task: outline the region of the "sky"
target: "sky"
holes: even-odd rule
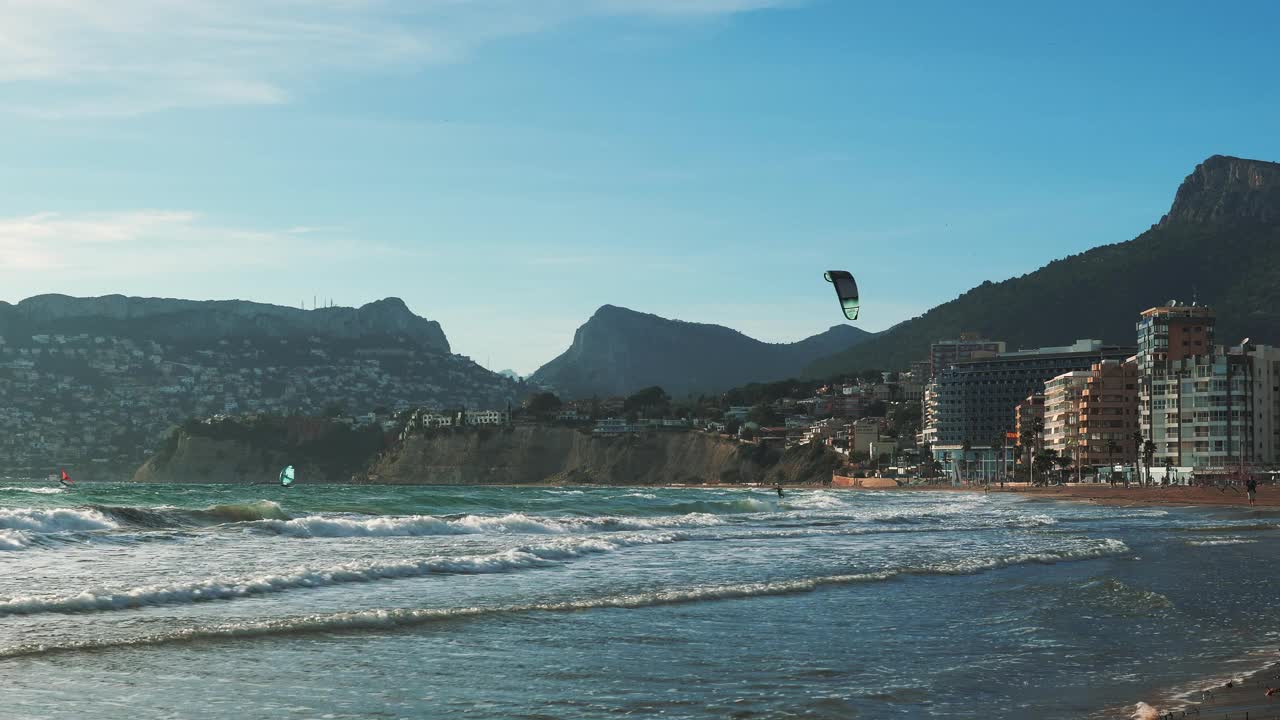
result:
[[[82,296],[107,294],[355,305],[393,295],[443,327],[455,350],[489,367],[529,373],[567,348],[576,328],[604,303],[685,320],[723,324],[770,342],[793,342],[844,321],[822,271],[847,268],[857,276],[864,302],[859,327],[878,332],[982,283],[1020,275],[1059,257],[1134,237],[1160,218],[1184,176],[1213,153],[1280,161],[1278,5],[1268,2],[858,2],[854,0],[85,0],[0,0],[0,301],[53,292]]]

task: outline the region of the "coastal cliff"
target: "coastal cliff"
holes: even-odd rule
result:
[[[525,426],[444,431],[414,436],[388,445],[377,431],[354,431],[341,426],[302,427],[281,422],[250,428],[234,423],[213,424],[193,423],[175,430],[163,447],[134,473],[134,482],[253,484],[272,481],[285,464],[296,465],[299,483],[364,482],[387,484],[500,484],[571,483],[646,485],[722,483],[804,483],[828,481],[841,460],[833,451],[817,446],[781,451],[696,432],[665,432],[615,437],[594,437],[587,431],[565,427]]]
[[[580,430],[557,427],[519,426],[411,437],[383,456],[370,470],[370,481],[395,484],[515,484],[540,482],[651,485],[685,483],[802,483],[828,480],[839,456],[818,446],[781,452],[697,432],[677,432],[601,438]]]
[[[369,464],[387,445],[380,428],[353,429],[341,424],[306,418],[267,418],[254,423],[240,423],[232,420],[214,423],[190,422],[172,431],[164,443],[133,475],[133,482],[252,484],[274,482],[285,465],[295,465],[299,482],[349,482],[355,477],[361,477]]]

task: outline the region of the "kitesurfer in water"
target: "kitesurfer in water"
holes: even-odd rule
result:
[[[775,487],[777,494],[777,496],[781,499],[784,495],[783,488],[779,485]]]

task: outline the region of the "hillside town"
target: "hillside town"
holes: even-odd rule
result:
[[[931,343],[927,357],[899,371],[869,371],[826,381],[794,380],[748,385],[719,395],[673,399],[657,386],[623,397],[563,399],[548,389],[525,388],[513,381],[505,392],[495,392],[490,375],[463,357],[410,349],[259,339],[185,346],[107,335],[38,334],[25,338],[0,338],[0,448],[12,468],[101,463],[125,468],[146,458],[176,425],[194,417],[214,421],[263,416],[321,417],[353,427],[379,426],[391,443],[416,433],[533,423],[574,426],[606,439],[651,432],[700,431],[776,450],[820,444],[843,456],[851,473],[960,482],[1061,481],[1180,483],[1268,467],[1280,461],[1280,349],[1245,340],[1234,347],[1215,344],[1216,313],[1206,306],[1173,302],[1141,312],[1136,324],[1136,345],[1122,347],[1084,338],[1062,346],[1009,350],[1005,342],[968,334]]]
[[[1216,312],[1207,306],[1174,302],[1144,310],[1136,320],[1136,345],[1123,346],[1085,338],[1063,345],[1009,351],[1005,342],[968,334],[931,343],[928,357],[899,372],[871,372],[837,382],[788,381],[737,389],[715,400],[683,405],[662,400],[662,420],[626,413],[630,398],[568,402],[554,416],[558,421],[594,421],[594,434],[609,436],[675,426],[696,428],[779,449],[819,443],[846,456],[851,471],[893,477],[933,478],[953,482],[1098,482],[1132,484],[1182,484],[1220,480],[1268,470],[1280,464],[1280,349],[1246,339],[1235,345],[1218,344],[1215,337]]]
[[[79,333],[0,337],[0,453],[10,471],[91,464],[128,468],[145,459],[172,428],[190,418],[263,414],[344,417],[349,422],[389,422],[395,413],[425,404],[471,408],[500,408],[519,396],[519,384],[485,371],[465,357],[415,348],[326,341],[316,337],[301,341],[263,339],[223,340],[180,345],[107,334]]]

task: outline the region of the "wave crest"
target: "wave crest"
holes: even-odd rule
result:
[[[109,530],[117,528],[118,524],[97,509],[68,509],[0,508],[0,529],[18,530],[31,533],[46,534]]]
[[[443,518],[426,515],[374,517],[335,517],[315,515],[287,520],[268,520],[252,523],[256,527],[293,537],[371,537],[482,534],[558,534],[648,530],[716,525],[723,522],[710,514],[694,513],[677,516],[638,518],[599,517],[591,518],[551,518],[530,516],[520,512],[499,516],[467,515],[455,518]]]
[[[82,613],[134,609],[149,606],[199,603],[280,593],[293,590],[444,574],[490,574],[544,567],[563,561],[595,554],[611,552],[633,546],[672,543],[684,538],[680,534],[669,534],[606,538],[569,538],[544,544],[526,546],[496,553],[472,556],[439,556],[417,561],[391,562],[352,562],[324,568],[305,568],[294,572],[270,574],[245,578],[218,578],[194,582],[150,585],[119,591],[103,590],[60,596],[23,596],[0,601],[0,616],[54,613]]]
[[[305,616],[275,620],[196,627],[165,633],[115,640],[88,641],[61,645],[27,644],[0,650],[0,658],[6,658],[118,647],[150,646],[209,640],[224,640],[338,631],[378,630],[417,626],[437,621],[510,613],[551,612],[568,612],[606,608],[636,609],[655,606],[811,592],[825,586],[890,580],[903,574],[953,573],[945,568],[934,566],[900,571],[894,570],[766,582],[754,582],[672,589],[559,602],[485,607],[463,607],[438,609],[380,610]],[[1119,540],[1106,540],[1095,547],[1061,553],[1019,556],[1003,559],[1003,565],[1018,562],[1051,562],[1095,557],[1129,549]]]

